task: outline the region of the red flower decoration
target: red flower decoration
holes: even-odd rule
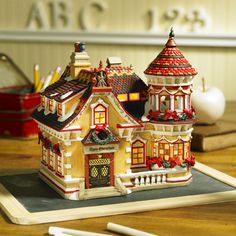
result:
[[[38,144],[40,144],[40,140],[42,139],[42,135],[43,136],[41,131],[39,131],[38,134]]]
[[[47,150],[50,146],[51,141],[49,139],[45,138],[44,141],[44,145]]]
[[[170,168],[172,168],[176,166],[176,162],[174,158],[170,157],[169,156],[168,162],[170,162],[171,163]]]
[[[150,110],[148,115],[147,118],[149,119],[153,118],[151,119],[158,120],[159,119],[158,115],[160,114],[160,111],[154,111]]]
[[[95,130],[96,130],[96,134],[98,134],[106,128],[108,126],[105,124],[101,124],[103,125],[96,125]]]
[[[178,112],[174,111],[173,112],[168,109],[166,109],[165,112],[165,117],[164,115],[163,120],[167,120],[172,117],[172,119],[177,120],[175,121],[179,120],[179,116],[178,118],[177,113]]]
[[[186,114],[189,119],[192,119],[193,118],[193,114],[194,110],[192,109],[187,110],[189,109],[187,109],[182,110],[185,112],[183,113],[187,113]]]
[[[160,169],[161,166],[162,168],[162,164],[163,160],[162,157],[158,157],[160,158],[157,158],[156,163]]]
[[[178,155],[175,159],[175,161],[176,165],[180,165],[181,163],[180,157]]]
[[[150,170],[151,170],[152,165],[157,164],[159,168],[163,166],[162,165],[163,159],[160,157],[156,158],[158,157],[154,157],[150,158],[148,155],[147,157],[147,164]]]
[[[54,152],[59,156],[61,156],[60,147],[59,143],[58,143],[54,145],[53,148]]]
[[[196,165],[195,164],[195,158],[194,154],[193,154],[184,161],[187,163],[188,167]]]

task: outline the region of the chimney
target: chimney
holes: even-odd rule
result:
[[[76,42],[74,45],[74,53],[73,51],[70,57],[71,58],[70,67],[70,74],[73,79],[75,79],[79,73],[82,69],[90,69],[91,67],[90,58],[85,50],[85,43],[81,42]]]

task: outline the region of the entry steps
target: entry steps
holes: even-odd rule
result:
[[[108,197],[119,196],[123,195],[113,186],[110,186],[108,187],[102,187],[87,189],[85,189],[85,193],[84,194],[83,199],[88,199],[101,198]]]

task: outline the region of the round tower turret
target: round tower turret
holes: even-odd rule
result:
[[[193,79],[197,72],[183,55],[176,45],[174,38],[174,33],[172,27],[169,34],[169,38],[164,48],[154,60],[150,63],[148,67],[144,72],[147,78],[148,85],[150,86],[149,93],[149,105],[150,109],[148,117],[151,121],[181,121],[192,120],[193,116],[193,111],[191,107],[191,93],[192,83]]]

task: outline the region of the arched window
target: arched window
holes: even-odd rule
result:
[[[166,96],[162,95],[164,96],[160,96],[159,104],[160,108],[160,111],[163,112],[167,109],[170,109],[170,96]]]
[[[140,140],[136,140],[136,141],[132,143],[132,165],[140,165],[145,164],[145,143]]]
[[[95,107],[94,108],[94,125],[98,125],[107,124],[107,108],[104,106],[100,104]]]
[[[179,157],[183,158],[183,143],[174,143],[173,150],[173,156],[175,157],[179,156]]]
[[[158,156],[164,158],[166,160],[168,160],[170,156],[170,143],[159,143],[158,152]]]
[[[184,97],[182,96],[175,96],[174,103],[175,104],[174,107],[176,111],[182,111],[184,108]]]

